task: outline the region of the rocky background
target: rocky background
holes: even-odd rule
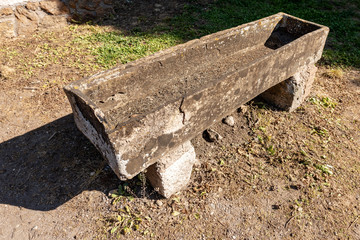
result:
[[[7,39],[17,37],[26,36],[38,30],[47,30],[60,28],[68,24],[72,20],[78,21],[88,19],[98,18],[113,12],[112,4],[112,0],[44,0],[42,1],[28,1],[18,2],[12,5],[6,6],[0,6],[0,39]]]

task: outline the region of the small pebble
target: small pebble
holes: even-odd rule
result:
[[[90,175],[90,176],[94,176],[95,174],[95,172],[91,172]]]
[[[2,66],[0,66],[0,77],[4,77],[6,79],[11,77],[16,72],[15,69],[4,65]]]
[[[203,137],[209,142],[214,142],[222,139],[222,136],[218,133],[215,131],[211,129],[208,129],[203,132]]]
[[[227,117],[223,119],[223,122],[228,125],[232,127],[235,125],[235,122],[233,117],[231,116],[227,116]]]
[[[162,201],[158,200],[156,200],[156,204],[160,207],[163,205]]]

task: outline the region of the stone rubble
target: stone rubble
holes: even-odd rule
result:
[[[227,117],[223,119],[223,122],[228,125],[232,127],[235,125],[235,121],[233,117],[231,116],[227,116]]]
[[[203,136],[206,141],[210,142],[214,142],[218,141],[222,139],[222,136],[214,130],[212,129],[208,129],[204,131]]]
[[[71,19],[82,20],[80,19],[99,18],[113,11],[112,0],[51,0],[25,1],[10,0],[6,2],[10,5],[4,5],[5,3],[0,5],[0,39],[8,39],[16,37],[22,37],[27,36],[39,30],[51,30],[60,29],[66,26]]]

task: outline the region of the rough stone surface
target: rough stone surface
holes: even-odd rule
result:
[[[223,119],[223,122],[228,125],[230,126],[234,126],[235,125],[235,121],[233,117],[231,116],[227,116],[227,117]]]
[[[69,0],[68,5],[69,5],[71,9],[76,9],[76,4],[78,0]]]
[[[26,4],[26,8],[30,10],[35,11],[39,9],[39,2],[29,2]]]
[[[83,21],[81,20],[88,19],[93,19],[97,18],[98,15],[96,11],[91,11],[84,9],[79,8],[79,10],[78,8],[74,14],[73,13],[73,18],[77,19]]]
[[[78,0],[78,7],[84,9],[91,11],[93,11],[98,7],[101,2],[101,0]]]
[[[8,16],[13,14],[13,10],[10,8],[3,8],[1,9],[0,10],[0,16]]]
[[[230,114],[243,104],[272,87],[293,76],[304,66],[313,64],[320,59],[329,28],[293,17],[283,13],[279,13],[269,17],[210,35],[179,45],[144,58],[73,83],[65,87],[65,91],[73,108],[75,120],[80,129],[101,152],[120,179],[129,179],[160,160],[177,147],[190,140],[212,124]]]
[[[211,129],[208,129],[203,132],[203,137],[204,137],[206,141],[210,142],[214,142],[218,141],[222,139],[222,136],[218,133],[215,131]]]
[[[104,4],[111,5],[112,5],[114,0],[103,0]]]
[[[14,30],[15,25],[14,24],[14,20],[12,19],[4,19],[0,20],[0,39],[5,38],[12,38],[16,36],[16,34]]]
[[[36,31],[38,27],[39,21],[39,19],[38,15],[34,12],[28,10],[24,7],[19,5],[16,9],[15,15],[18,22],[18,34],[21,35],[28,35]]]
[[[35,23],[36,21],[36,24],[39,20],[39,18],[37,14],[33,11],[31,11],[27,9],[23,6],[17,6],[16,9],[16,15],[20,21],[24,22],[23,23],[27,21],[28,20],[23,20],[26,18],[31,21]]]
[[[306,65],[300,68],[293,76],[278,84],[261,94],[261,97],[270,103],[284,110],[289,111],[294,111],[298,107],[299,107],[304,100],[309,95],[312,84],[314,80],[317,69],[312,63],[310,66]]]
[[[151,166],[147,169],[146,175],[148,179],[154,188],[162,195],[167,198],[186,187],[190,179],[193,165],[196,163],[196,158],[195,151],[193,147],[189,141],[176,148],[172,151],[165,155],[155,164]]]
[[[41,1],[40,4],[41,9],[53,15],[59,15],[66,14],[70,11],[68,9],[62,1],[58,0],[44,0],[46,1]]]
[[[113,0],[33,0],[29,1],[23,0],[2,0],[0,3],[0,20],[2,28],[0,32],[3,33],[0,38],[4,39],[19,36],[26,36],[38,30],[51,30],[60,29],[66,25],[65,21],[69,21],[71,19],[81,20],[95,19],[104,16],[113,12]],[[12,20],[7,17],[13,17]]]
[[[102,5],[100,6],[95,10],[97,14],[97,16],[102,17],[110,13],[114,13],[114,10],[112,6]]]

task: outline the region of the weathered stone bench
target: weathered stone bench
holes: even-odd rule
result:
[[[214,123],[231,113],[244,103],[263,93],[264,98],[283,108],[291,111],[299,105],[308,92],[316,70],[314,63],[320,59],[329,29],[325,27],[283,13],[279,13],[263,19],[209,35],[162,51],[128,64],[119,66],[73,83],[65,87],[65,91],[70,101],[77,126],[90,140],[108,161],[111,167],[120,179],[129,179],[146,169],[148,178],[154,187],[158,188],[161,194],[167,197],[187,186],[195,159],[195,152],[190,140]]]

